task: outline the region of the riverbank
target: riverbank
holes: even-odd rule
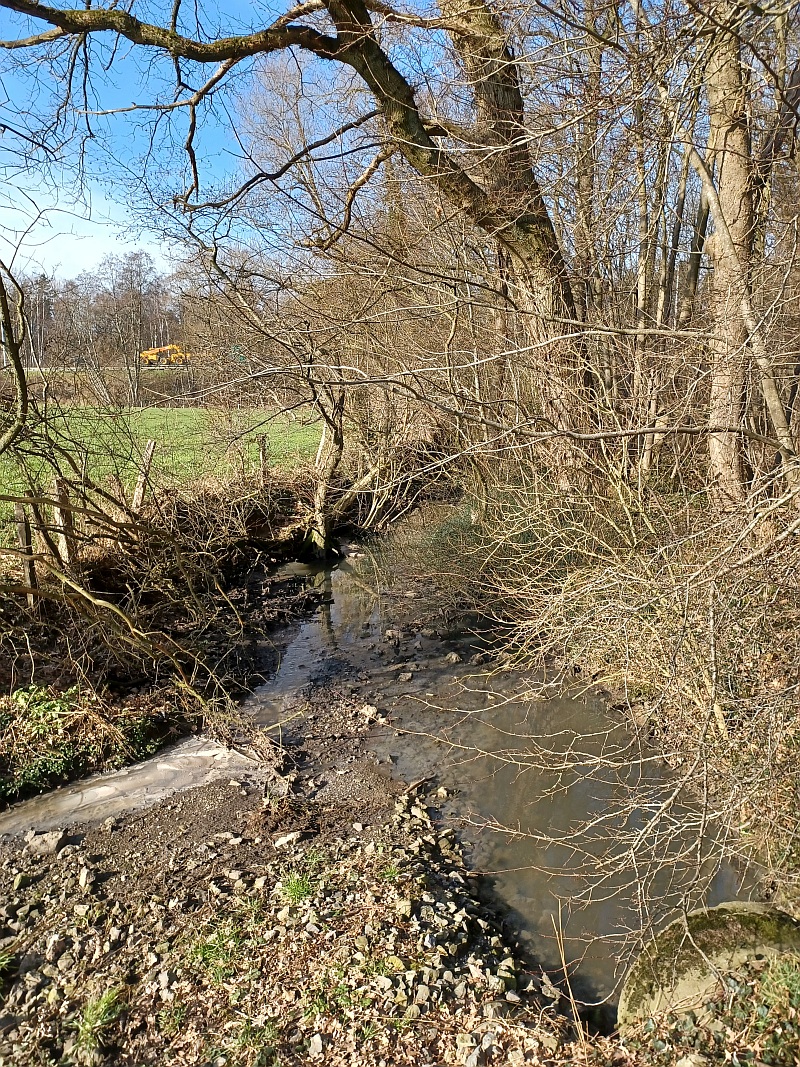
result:
[[[370,793],[327,803],[265,793],[260,783],[242,778],[183,793],[147,811],[96,827],[77,827],[2,845],[0,861],[4,1003],[0,1027],[0,1063],[238,1064],[341,1063],[378,1064],[554,1062],[563,1058],[567,1027],[547,982],[517,950],[495,918],[475,899],[460,849],[449,830],[436,827],[412,791],[391,780],[374,781]]]

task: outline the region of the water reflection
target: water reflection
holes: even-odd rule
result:
[[[255,693],[248,708],[264,724],[291,721],[291,709],[312,686],[345,678],[352,693],[379,707],[396,729],[375,732],[372,743],[379,757],[393,759],[398,775],[411,782],[431,775],[453,794],[443,804],[446,814],[466,826],[476,868],[485,872],[521,936],[544,965],[557,970],[565,957],[577,996],[600,998],[611,994],[636,940],[630,936],[674,913],[674,908],[734,899],[741,893],[740,877],[731,863],[719,861],[720,843],[708,813],[686,801],[678,781],[629,728],[611,718],[602,700],[587,694],[537,699],[533,694],[535,679],[517,672],[492,672],[492,661],[479,666],[466,662],[477,652],[468,634],[445,638],[426,627],[426,583],[412,580],[406,567],[397,565],[390,540],[379,553],[367,553],[316,579],[330,595],[317,618],[302,627],[274,679]]]

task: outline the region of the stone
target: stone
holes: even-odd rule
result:
[[[618,1024],[622,1033],[633,1030],[639,1022],[663,1011],[701,1009],[719,985],[719,977],[742,966],[747,960],[772,956],[787,952],[800,952],[800,924],[786,914],[763,904],[731,902],[713,908],[697,910],[679,918],[660,931],[644,949],[629,972],[622,987],[618,1012]]]
[[[66,832],[62,829],[40,833],[33,831],[26,835],[26,851],[32,855],[39,856],[54,855],[66,844]]]
[[[323,1041],[322,1037],[319,1033],[315,1033],[312,1037],[309,1044],[309,1052],[312,1058],[316,1058],[321,1057],[323,1052]]]
[[[302,831],[296,831],[280,836],[273,841],[273,847],[277,849],[286,848],[300,841],[303,835]]]
[[[23,955],[20,960],[18,966],[18,973],[21,975],[37,970],[46,959],[40,953],[34,952],[28,952]]]

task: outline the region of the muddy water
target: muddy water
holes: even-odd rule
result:
[[[371,554],[357,553],[333,572],[308,576],[327,590],[328,602],[290,644],[275,679],[252,695],[246,707],[262,723],[292,741],[294,711],[313,687],[332,683],[375,707],[389,719],[389,726],[374,730],[372,746],[379,758],[392,760],[396,773],[407,782],[430,777],[449,791],[440,804],[449,818],[461,821],[472,850],[472,861],[538,959],[558,973],[565,958],[576,996],[588,1002],[611,996],[635,946],[637,932],[670,916],[682,902],[714,904],[740,896],[740,879],[732,866],[715,862],[715,840],[698,810],[676,798],[678,780],[620,723],[614,721],[600,697],[580,694],[542,699],[532,696],[537,680],[518,672],[498,671],[491,655],[484,658],[474,636],[430,629],[427,583],[396,578]]]
[[[537,680],[517,672],[499,671],[496,655],[483,656],[480,641],[432,612],[430,584],[393,559],[392,542],[380,554],[357,549],[333,572],[318,573],[292,565],[327,593],[326,602],[289,644],[274,680],[253,693],[244,708],[260,722],[291,741],[295,711],[314,687],[328,685],[376,708],[389,722],[376,728],[370,740],[377,758],[394,764],[394,773],[409,782],[429,777],[448,791],[440,801],[444,814],[463,825],[475,867],[486,875],[484,882],[541,962],[555,971],[566,958],[577,996],[589,1001],[609,996],[636,940],[627,935],[671,915],[682,901],[716,903],[739,896],[739,881],[732,867],[715,863],[715,843],[698,810],[683,802],[677,779],[621,724],[613,720],[599,697],[578,693],[539,699]],[[100,819],[148,805],[177,790],[254,770],[242,756],[193,738],[133,768],[95,778],[21,804],[0,816],[0,834]]]

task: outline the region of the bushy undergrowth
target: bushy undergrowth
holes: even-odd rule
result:
[[[98,770],[110,769],[150,755],[170,736],[186,730],[188,723],[177,714],[170,716],[162,709],[157,712],[106,706],[93,694],[74,687],[60,694],[33,684],[0,699],[0,805]]]
[[[669,760],[690,793],[703,799],[705,827],[737,850],[754,845],[767,868],[789,875],[799,866],[795,839],[798,822],[800,687],[800,549],[790,531],[796,511],[720,515],[709,510],[707,497],[578,500],[538,495],[516,485],[498,493],[490,505],[482,541],[475,549],[475,583],[497,604],[519,661],[538,666],[548,681],[583,683],[587,690],[606,688],[628,719],[640,727],[640,741]]]

